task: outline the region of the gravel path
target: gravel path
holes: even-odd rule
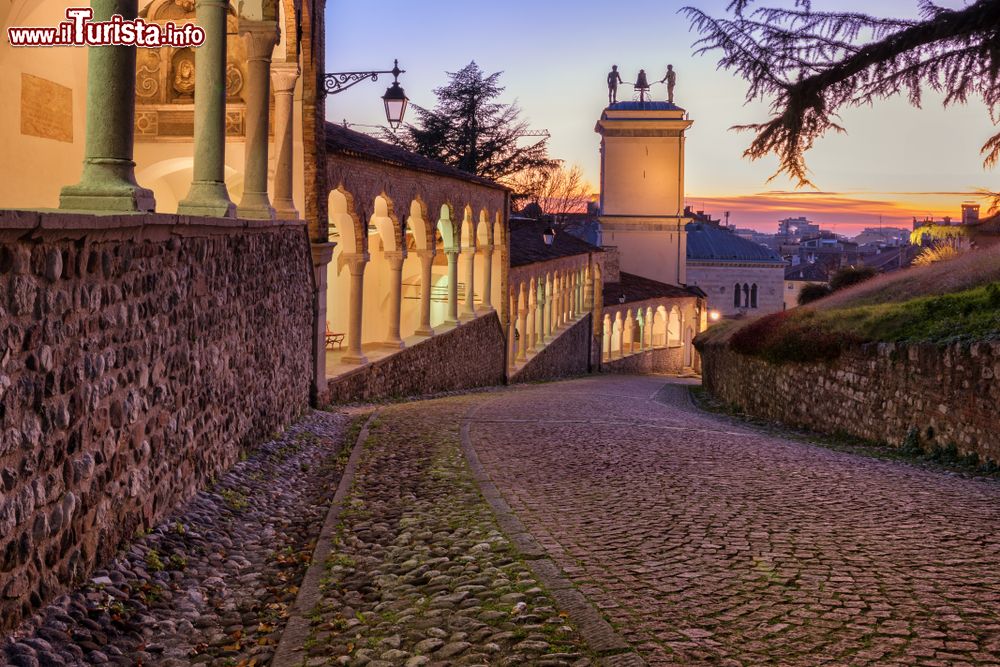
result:
[[[102,570],[95,572],[86,586],[62,597],[36,615],[17,635],[0,645],[0,663],[30,667],[37,665],[268,665],[282,629],[288,605],[294,601],[298,583],[308,564],[315,539],[344,462],[341,447],[349,415],[314,412],[286,431],[280,438],[259,447],[218,481],[210,492],[203,492]]]
[[[374,420],[346,507],[333,537],[319,603],[310,611],[311,631],[301,653],[305,665],[367,665],[371,667],[438,665],[524,665],[584,667],[592,663],[583,639],[503,535],[471,475],[460,448],[459,429],[461,419],[484,395],[440,399],[385,407]]]
[[[477,412],[469,435],[485,470],[526,527],[572,580],[651,664],[788,665],[1000,665],[1000,485],[994,480],[973,479],[835,451],[763,433],[693,409],[684,386],[666,385],[664,379],[605,376],[532,387],[490,396]]]

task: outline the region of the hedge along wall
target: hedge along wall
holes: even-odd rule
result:
[[[750,414],[794,426],[832,434],[845,434],[899,446],[915,428],[925,449],[944,448],[954,444],[962,454],[976,453],[981,460],[1000,461],[1000,419],[997,407],[1000,403],[1000,341],[942,346],[927,344],[869,344],[848,350],[833,362],[773,364],[732,351],[724,339],[698,342],[702,357],[704,385],[714,396]]]
[[[283,427],[308,408],[311,379],[313,312],[311,259],[304,223],[246,222],[158,215],[96,216],[0,211],[0,629],[10,629],[26,614],[83,577],[127,543],[138,528],[147,528],[239,459],[240,452]]]

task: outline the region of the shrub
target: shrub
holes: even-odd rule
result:
[[[803,363],[836,359],[847,346],[858,342],[856,337],[826,329],[813,318],[791,316],[792,311],[785,311],[756,319],[732,334],[731,348],[742,354],[760,357],[773,363],[796,362]]]
[[[927,266],[939,262],[953,259],[959,255],[959,251],[954,246],[947,244],[936,244],[923,250],[911,263],[915,266]]]
[[[866,281],[877,275],[877,270],[871,267],[855,267],[851,266],[838,270],[832,277],[830,283],[830,287],[832,291],[837,291]]]
[[[820,284],[808,284],[802,287],[797,298],[798,305],[805,305],[829,295],[831,291],[830,287],[825,284]]]

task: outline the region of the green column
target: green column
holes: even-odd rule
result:
[[[225,168],[225,146],[227,3],[217,0],[196,0],[196,20],[205,33],[205,42],[195,50],[195,81],[194,156],[193,179],[188,195],[178,206],[178,213],[218,217],[235,217],[235,206],[230,199],[224,180]]]
[[[248,79],[247,83],[246,128],[244,183],[244,193],[237,211],[240,218],[274,219],[275,213],[268,196],[268,142],[270,87],[271,76],[270,69],[273,49],[278,39],[278,29],[276,23],[241,21],[241,28],[247,52]]]
[[[134,141],[136,46],[99,46],[88,48],[88,67],[85,155],[79,184],[61,188],[60,209],[119,212],[142,212],[155,210],[154,193],[137,185],[134,172],[133,147]],[[126,19],[135,19],[138,11],[138,0],[91,0],[95,21],[107,21],[115,13]]]

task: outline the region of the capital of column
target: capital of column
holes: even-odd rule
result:
[[[444,253],[448,256],[449,260],[455,259],[460,253],[460,248],[445,248]]]
[[[420,249],[412,251],[415,254],[422,259],[433,259],[436,255],[436,251],[433,247],[429,249]]]
[[[271,70],[271,76],[274,95],[285,94],[293,94],[300,74],[300,67],[295,63],[272,63]]]
[[[248,62],[259,61],[271,62],[273,50],[280,38],[280,34],[277,24],[272,21],[253,21],[241,19],[239,25],[239,32],[244,39]]]
[[[314,267],[325,267],[332,259],[333,251],[337,244],[336,242],[327,242],[323,243],[310,243],[313,262]]]
[[[389,261],[390,269],[397,270],[401,269],[405,258],[405,252],[401,250],[395,251],[383,251],[383,257]]]
[[[349,271],[354,275],[358,275],[362,273],[366,264],[370,261],[370,255],[367,253],[349,253],[345,252],[340,255],[338,259],[338,268],[348,267]]]

